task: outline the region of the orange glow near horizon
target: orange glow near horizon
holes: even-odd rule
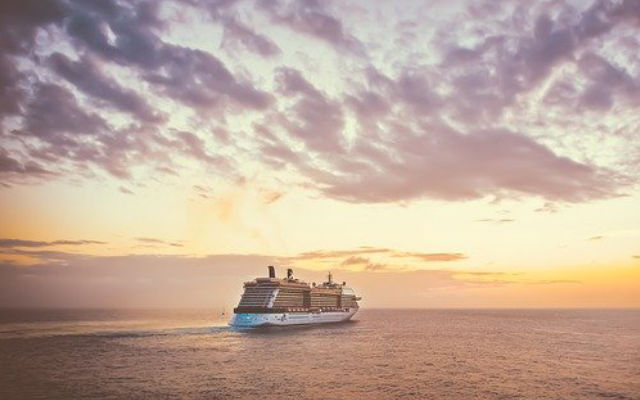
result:
[[[192,306],[231,302],[243,280],[261,272],[265,263],[294,266],[314,278],[329,269],[341,273],[368,295],[364,304],[379,307],[640,307],[640,172],[639,61],[633,34],[638,28],[624,1],[597,8],[578,2],[502,4],[498,13],[472,2],[445,2],[423,6],[367,2],[340,10],[329,2],[271,3],[260,8],[241,1],[214,5],[161,3],[146,6],[113,4],[112,14],[90,3],[42,10],[42,19],[17,6],[6,9],[9,37],[0,52],[0,96],[0,293],[0,305],[171,305],[167,293]],[[73,28],[90,15],[96,31]],[[385,283],[399,283],[388,296]]]

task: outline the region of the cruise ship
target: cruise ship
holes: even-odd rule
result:
[[[317,285],[313,283],[312,285],[294,278],[292,269],[287,269],[287,277],[282,279],[276,278],[274,266],[268,266],[269,276],[256,278],[252,281],[244,283],[244,291],[240,301],[229,324],[233,327],[240,328],[251,328],[265,326],[283,326],[340,322],[349,320],[359,309],[358,302],[361,298],[356,296],[354,290],[346,286],[346,281],[341,284],[334,282],[330,272],[326,282]]]

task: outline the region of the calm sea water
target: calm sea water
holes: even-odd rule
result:
[[[640,311],[584,310],[577,311],[527,310],[362,310],[353,322],[315,327],[270,329],[256,332],[237,332],[230,329],[210,311],[18,311],[0,310],[0,399],[140,398],[249,399],[573,399],[640,399]]]

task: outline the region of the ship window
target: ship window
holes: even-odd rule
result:
[[[239,305],[240,306],[266,307],[273,293],[274,288],[270,287],[261,287],[247,287],[244,292],[241,298]]]

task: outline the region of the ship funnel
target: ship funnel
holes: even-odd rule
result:
[[[269,278],[274,278],[276,277],[275,270],[274,266],[268,266],[269,274]]]
[[[287,279],[293,279],[293,270],[290,268],[288,268],[287,271]]]

